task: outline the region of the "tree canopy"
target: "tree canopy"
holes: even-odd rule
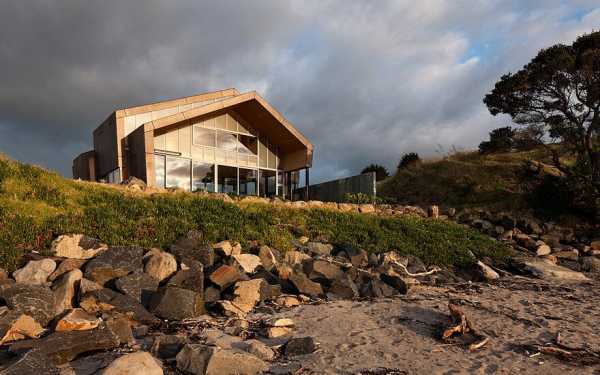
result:
[[[361,174],[363,174],[371,172],[375,172],[376,174],[376,181],[380,181],[390,176],[387,170],[384,166],[376,164],[370,164],[361,171]]]

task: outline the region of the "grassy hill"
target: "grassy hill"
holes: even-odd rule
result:
[[[398,171],[394,176],[384,181],[378,189],[379,195],[387,197],[404,204],[413,204],[424,205],[435,204],[458,208],[474,207],[507,210],[520,210],[530,208],[526,194],[524,176],[524,162],[531,160],[549,163],[548,157],[542,149],[532,151],[482,155],[477,152],[456,153],[441,160],[425,162],[422,165]]]
[[[97,183],[79,182],[63,178],[55,173],[0,157],[0,266],[13,270],[23,253],[31,250],[46,251],[53,238],[63,233],[84,233],[113,245],[135,244],[147,247],[156,246],[166,248],[179,237],[193,229],[201,229],[207,241],[213,242],[228,239],[247,245],[252,239],[284,251],[292,248],[294,237],[303,234],[311,238],[324,237],[334,244],[349,243],[373,252],[382,252],[395,249],[403,253],[416,255],[429,264],[462,266],[473,262],[472,253],[478,258],[487,256],[501,261],[508,254],[505,247],[477,232],[449,222],[408,217],[385,217],[340,212],[323,209],[295,209],[269,204],[237,204],[224,202],[219,199],[188,193],[173,193],[165,192],[150,194],[130,191]]]

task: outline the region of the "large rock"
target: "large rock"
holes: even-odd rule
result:
[[[316,349],[316,345],[312,337],[304,337],[300,338],[293,338],[287,342],[284,348],[284,352],[286,356],[293,356],[304,355],[312,353]]]
[[[64,331],[85,330],[89,330],[97,328],[100,324],[100,320],[94,315],[88,313],[84,310],[80,308],[77,308],[70,311],[57,322],[55,329],[56,332]]]
[[[54,294],[50,288],[40,285],[15,284],[5,288],[0,288],[0,298],[4,300],[9,309],[31,316],[40,324],[45,327],[55,316],[56,303]]]
[[[169,320],[180,320],[197,317],[205,313],[204,301],[202,294],[191,290],[167,286],[154,296],[151,305],[150,310],[161,318]]]
[[[500,275],[493,269],[491,267],[480,261],[476,261],[478,262],[476,264],[481,278],[487,281],[491,281],[496,280],[500,278]]]
[[[142,270],[142,264],[143,248],[135,246],[118,246],[111,247],[87,263],[85,269],[85,278],[96,282],[99,284],[104,285],[108,282],[114,279],[125,276],[133,272]]]
[[[318,242],[308,242],[306,245],[310,253],[320,256],[327,256],[331,255],[331,251],[333,250],[333,246],[331,244],[327,244]]]
[[[192,258],[202,263],[205,267],[209,267],[213,265],[215,260],[215,252],[213,248],[207,244],[203,237],[201,231],[191,231],[185,236],[177,240],[170,248],[170,252],[176,256],[180,261],[185,258]]]
[[[56,332],[41,339],[19,341],[12,344],[9,349],[12,353],[20,353],[27,350],[31,350],[42,354],[47,360],[51,361],[56,365],[64,364],[74,359],[84,353],[93,352],[112,349],[118,346],[119,342],[115,335],[109,330],[103,329],[104,330],[74,331]]]
[[[26,266],[13,272],[13,276],[17,283],[28,284],[46,284],[48,277],[56,270],[56,263],[50,259],[42,259],[40,260],[33,260],[28,262]]]
[[[21,356],[16,362],[0,372],[3,375],[38,375],[42,374],[47,375],[62,375],[62,371],[42,353],[35,351],[30,351]]]
[[[20,340],[27,338],[37,338],[43,331],[43,327],[30,316],[16,311],[9,311],[0,318],[0,345],[13,341]]]
[[[397,290],[401,294],[406,294],[408,290],[408,286],[404,279],[400,275],[390,269],[389,271],[380,275],[380,278],[383,282]]]
[[[267,246],[261,246],[259,249],[259,253],[258,255],[263,266],[265,270],[270,271],[278,264],[278,255],[276,251]]]
[[[144,268],[144,272],[155,278],[160,282],[166,279],[177,271],[177,262],[175,258],[172,254],[157,249],[153,249],[143,257],[145,261]]]
[[[323,290],[321,284],[311,281],[304,273],[298,272],[293,272],[289,277],[289,279],[299,293],[307,295],[311,297],[319,297],[323,295]]]
[[[573,271],[564,267],[556,265],[544,259],[536,258],[516,258],[511,260],[511,265],[520,271],[542,279],[570,282],[575,282],[590,281],[585,275],[580,272]]]
[[[301,265],[305,262],[313,259],[308,255],[299,251],[292,250],[294,251],[289,251],[285,252],[283,261],[288,264],[293,266],[294,265]]]
[[[161,366],[155,358],[149,352],[134,352],[120,357],[113,362],[103,371],[103,375],[162,375],[163,371]]]
[[[398,290],[382,281],[376,278],[373,278],[363,284],[360,289],[360,293],[362,297],[371,298],[391,297],[392,296],[398,294]]]
[[[210,274],[209,280],[217,285],[222,290],[242,279],[244,279],[240,271],[237,267],[226,265],[222,265]]]
[[[146,306],[148,305],[154,293],[157,291],[159,283],[157,279],[144,272],[137,271],[122,277],[115,281],[115,285],[117,289],[124,294],[129,296]]]
[[[187,259],[186,262],[187,269],[183,269],[178,271],[175,275],[170,278],[167,285],[195,291],[201,293],[204,291],[204,276],[203,265],[199,262],[192,259]]]
[[[267,370],[268,366],[264,361],[248,353],[239,350],[231,349],[220,349],[200,344],[187,344],[177,356],[177,369],[193,374],[206,375],[252,375],[259,374]]]
[[[98,240],[81,234],[73,234],[71,235],[62,235],[53,241],[51,248],[52,251],[55,256],[76,259],[89,259],[95,256],[100,252],[107,249],[107,245],[103,244]]]
[[[159,358],[165,359],[174,358],[178,354],[182,347],[186,344],[188,340],[185,336],[177,335],[162,335],[155,338],[151,348],[151,353],[155,356]]]
[[[251,254],[240,254],[238,255],[233,255],[232,257],[235,263],[246,273],[250,274],[255,273],[258,267],[262,266],[261,260],[258,256]]]
[[[352,245],[347,244],[341,248],[348,256],[351,262],[354,267],[364,267],[368,265],[368,253],[365,251]]]
[[[268,346],[262,342],[258,340],[254,339],[249,339],[251,340],[242,341],[233,345],[237,349],[245,351],[259,358],[264,361],[272,361],[275,357],[275,352]]]
[[[76,259],[66,259],[61,262],[53,273],[48,277],[48,281],[53,282],[61,276],[75,269],[79,269],[85,264],[86,260]]]
[[[80,297],[80,306],[89,313],[110,312],[117,312],[128,315],[135,321],[145,324],[155,324],[158,320],[155,316],[147,311],[138,301],[131,297],[105,288],[100,290],[90,292]]]
[[[589,256],[587,257],[583,257],[579,259],[580,264],[581,266],[581,270],[585,272],[600,273],[600,259],[595,257]]]
[[[354,282],[349,275],[345,275],[338,279],[334,280],[330,287],[328,291],[328,295],[331,294],[338,298],[345,299],[351,299],[358,298],[360,295],[359,290],[357,286]]]
[[[240,281],[235,284],[233,303],[239,308],[246,313],[250,312],[255,306],[263,301],[270,296],[270,288],[268,283],[263,279],[254,279],[247,281]]]
[[[233,247],[230,241],[222,241],[220,242],[212,245],[212,247],[216,252],[219,256],[227,257],[231,256],[233,251]]]
[[[310,266],[309,277],[313,280],[324,279],[330,281],[332,281],[343,277],[344,273],[341,268],[337,265],[327,261],[323,260],[314,260]]]
[[[56,302],[56,310],[55,314],[57,315],[61,313],[65,310],[73,308],[76,295],[76,289],[78,282],[82,279],[83,273],[78,269],[74,269],[61,277],[59,281],[55,285],[54,291]]]

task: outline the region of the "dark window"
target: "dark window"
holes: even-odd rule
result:
[[[198,162],[194,161],[192,171],[192,191],[207,191],[214,192],[214,176],[215,168],[214,164]]]
[[[239,183],[240,195],[257,195],[257,170],[239,168]]]
[[[231,194],[229,193],[237,194],[237,167],[219,166],[218,169],[218,191],[223,193]]]
[[[260,183],[259,189],[260,195],[264,197],[271,197],[276,195],[276,172],[268,170],[259,170],[259,185]]]
[[[239,153],[250,155],[257,155],[258,142],[257,141],[256,137],[249,136],[243,135],[238,135],[239,139],[238,150]]]

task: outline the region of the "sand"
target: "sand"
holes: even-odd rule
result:
[[[389,374],[600,374],[600,360],[562,360],[552,355],[540,354],[529,345],[550,343],[560,330],[563,343],[575,347],[586,347],[596,351],[600,351],[600,290],[598,281],[582,284],[565,284],[511,276],[493,284],[475,284],[467,283],[441,287],[413,287],[407,296],[373,301],[336,301],[313,305],[305,305],[278,314],[296,321],[295,337],[312,336],[319,344],[319,349],[314,353],[296,358],[286,364],[297,367],[292,373],[302,374]],[[469,318],[491,341],[485,348],[470,353],[463,344],[446,344],[439,339],[440,331],[451,323],[447,304],[451,300],[459,304]]]

